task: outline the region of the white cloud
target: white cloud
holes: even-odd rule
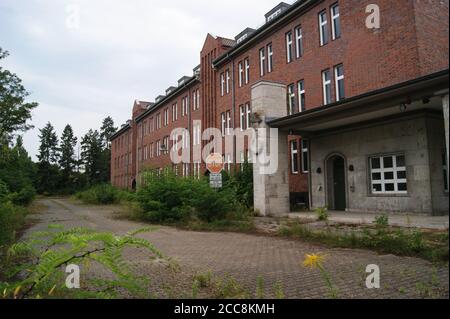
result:
[[[233,37],[247,26],[256,27],[264,21],[264,14],[279,2],[272,0],[185,1],[111,0],[31,0],[27,1],[1,0],[0,13],[1,46],[10,51],[11,56],[4,62],[5,66],[15,72],[22,78],[27,89],[32,92],[31,99],[40,103],[39,108],[34,112],[33,123],[37,128],[49,121],[61,132],[66,123],[70,123],[79,137],[90,128],[98,128],[103,117],[112,115],[118,126],[130,117],[132,104],[135,99],[152,100],[182,76],[191,74],[193,67],[200,63],[199,54],[207,33],[228,37]],[[25,134],[25,144],[31,155],[35,155],[38,147],[37,129]],[[68,28],[68,5],[79,6],[79,28]]]

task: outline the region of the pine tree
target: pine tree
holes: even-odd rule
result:
[[[111,136],[115,134],[117,132],[117,128],[114,126],[114,122],[112,118],[109,116],[103,120],[102,125],[100,129],[100,135],[103,145],[104,148],[110,149],[110,140]]]
[[[74,135],[72,127],[68,124],[64,129],[61,137],[60,148],[60,152],[59,165],[62,171],[62,181],[63,185],[67,185],[68,182],[70,182],[72,176],[76,165],[75,153],[74,149],[77,143],[77,139]]]
[[[110,182],[111,156],[111,147],[110,138],[117,132],[117,128],[114,125],[114,120],[109,116],[103,120],[102,125],[100,129],[100,134],[102,142],[103,147],[102,156],[102,168],[100,176],[102,182]]]
[[[102,141],[100,134],[97,130],[93,131],[91,128],[81,141],[81,159],[85,170],[85,174],[90,185],[93,185],[104,181],[102,177],[103,173],[102,171],[104,168],[102,164],[103,160],[102,159],[103,152]]]
[[[58,138],[51,123],[48,123],[44,128],[40,129],[40,144],[38,157],[39,161],[38,178],[38,185],[37,185],[39,192],[43,193],[45,192],[52,193],[57,190],[59,179],[59,169],[57,165],[59,155],[58,150]]]

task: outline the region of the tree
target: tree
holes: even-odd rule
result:
[[[104,181],[104,177],[103,164],[103,155],[102,140],[98,131],[90,129],[86,135],[82,137],[81,144],[81,159],[85,170],[85,174],[90,185],[93,185]]]
[[[58,149],[58,138],[51,123],[47,123],[45,127],[39,130],[40,132],[39,139],[40,137],[40,144],[38,157],[39,161],[38,176],[38,184],[37,184],[39,192],[43,193],[45,192],[52,193],[57,190],[59,179],[59,168],[57,164],[59,156]]]
[[[77,139],[74,135],[72,127],[68,123],[64,129],[61,137],[60,148],[60,152],[59,165],[62,171],[62,180],[63,186],[70,181],[73,174],[74,169],[76,165],[75,153],[74,149],[77,143]]]
[[[101,171],[102,181],[106,182],[110,181],[111,157],[111,145],[110,140],[113,135],[117,132],[117,128],[114,125],[114,120],[109,116],[103,120],[102,125],[100,129],[100,135],[102,142],[103,147],[102,154],[102,167]]]
[[[114,126],[114,122],[112,118],[109,116],[103,120],[102,125],[100,129],[100,135],[103,145],[104,148],[110,149],[110,140],[111,136],[115,134],[117,132],[117,128]]]
[[[25,131],[33,127],[27,123],[31,118],[31,111],[39,105],[34,102],[30,103],[25,101],[29,94],[24,87],[20,78],[15,74],[0,67],[0,143],[7,143],[11,141],[14,132],[19,131]],[[1,49],[0,47],[0,60],[6,58],[9,54],[8,52]]]

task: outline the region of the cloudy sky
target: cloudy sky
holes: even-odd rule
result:
[[[264,14],[277,4],[278,0],[191,0],[172,0],[168,1],[146,0],[0,0],[0,47],[10,52],[10,56],[1,62],[3,67],[14,72],[23,79],[25,87],[32,93],[30,99],[41,104],[33,113],[33,124],[37,127],[24,135],[25,145],[34,160],[38,147],[38,130],[49,121],[54,125],[59,135],[67,123],[71,124],[77,136],[81,136],[90,128],[98,129],[102,119],[108,115],[112,116],[118,126],[130,117],[132,104],[135,99],[152,101],[168,87],[175,84],[182,75],[191,75],[193,67],[199,64],[199,53],[207,33],[232,38],[247,26],[256,27],[264,23]]]

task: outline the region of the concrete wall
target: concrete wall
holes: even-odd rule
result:
[[[403,212],[432,214],[442,212],[443,208],[448,210],[448,194],[445,198],[443,187],[442,162],[439,155],[443,144],[443,137],[444,133],[442,117],[432,118],[423,114],[419,114],[415,116],[386,123],[382,123],[368,127],[340,132],[335,132],[327,135],[313,137],[310,141],[311,157],[312,207],[328,206],[326,182],[327,174],[325,160],[331,153],[339,153],[346,157],[347,190],[347,210],[365,212]],[[406,158],[408,189],[408,195],[371,195],[369,187],[369,155],[403,152]],[[350,165],[354,165],[354,172],[348,169]],[[319,167],[322,171],[321,175],[316,171]]]

